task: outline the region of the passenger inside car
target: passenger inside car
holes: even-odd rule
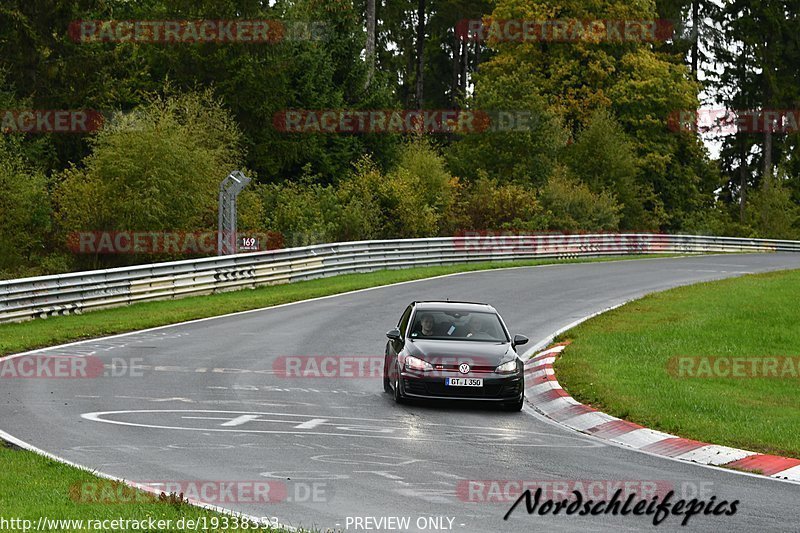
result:
[[[488,326],[484,318],[478,315],[474,315],[469,322],[466,338],[469,338],[479,340],[492,340],[496,337],[488,332]]]

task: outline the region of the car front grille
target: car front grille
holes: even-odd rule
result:
[[[451,387],[445,386],[443,382],[437,383],[427,383],[416,380],[404,379],[404,390],[411,394],[447,397],[492,398],[501,396],[500,391],[506,386],[498,385],[489,385],[482,387]],[[515,395],[512,391],[509,396]]]

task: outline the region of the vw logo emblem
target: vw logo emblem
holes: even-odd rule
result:
[[[461,363],[459,367],[459,372],[463,374],[466,374],[470,372],[470,366],[467,364],[465,363]]]

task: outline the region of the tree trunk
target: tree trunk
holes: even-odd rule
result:
[[[746,153],[744,133],[738,131],[739,141],[739,151],[740,165],[739,172],[740,176],[739,207],[739,219],[743,224],[745,217],[746,194],[747,184],[747,155]]]
[[[699,31],[700,33],[699,6],[700,0],[692,0],[693,41],[692,48],[691,71],[694,77],[696,82],[698,78],[699,50]]]
[[[773,71],[772,61],[765,57],[764,66],[764,103],[761,120],[758,122],[764,125],[764,180],[769,180],[772,176],[772,121],[767,122],[768,113],[772,111],[773,99],[775,92],[772,87],[773,81],[772,75]],[[769,39],[767,39],[767,46],[769,46]]]
[[[376,25],[376,7],[375,0],[367,0],[366,11],[366,27],[367,33],[365,47],[365,57],[367,65],[367,75],[365,88],[368,88],[374,76],[375,64]]]
[[[423,75],[424,69],[424,56],[425,34],[425,20],[426,0],[418,0],[418,8],[417,13],[418,19],[416,41],[416,53],[417,57],[416,66],[416,100],[417,108],[420,109],[423,107],[423,96],[424,79]]]
[[[763,179],[767,180],[771,178],[773,174],[773,164],[772,160],[773,142],[773,136],[769,124],[764,133],[764,158]]]
[[[748,173],[747,150],[746,145],[747,133],[738,130],[736,134],[739,139],[740,174],[739,211],[740,222],[744,223],[745,217],[748,177]],[[743,46],[738,65],[739,86],[743,88],[746,86],[746,47]]]
[[[459,81],[460,61],[461,39],[458,34],[458,32],[454,32],[454,40],[452,46],[452,67],[451,90],[451,102],[454,107],[457,103],[459,98]]]
[[[467,79],[469,52],[469,43],[466,41],[462,41],[461,71],[460,76],[461,76],[460,85],[461,94],[466,96],[467,90]]]

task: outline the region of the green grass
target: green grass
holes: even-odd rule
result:
[[[683,287],[651,295],[593,319],[564,334],[560,340],[571,339],[573,343],[555,365],[560,383],[578,400],[621,418],[687,438],[756,451],[800,458],[800,377],[767,378],[739,377],[681,377],[668,369],[670,358],[678,356],[800,356],[800,270],[755,275]]]
[[[213,525],[212,519],[224,520],[223,515],[189,505],[176,497],[160,499],[147,493],[120,488],[112,494],[121,494],[124,501],[117,503],[97,503],[80,501],[82,488],[87,482],[92,487],[109,487],[113,482],[100,480],[88,472],[59,463],[35,454],[6,447],[0,441],[0,516],[6,520],[15,519],[30,520],[35,528],[40,517],[56,520],[107,520],[124,519],[145,520],[151,517],[155,520],[172,520],[174,527],[147,531],[174,532],[185,531],[176,527],[180,518],[197,520],[204,518],[209,526]],[[82,529],[74,527],[51,527],[50,531],[69,533],[90,531],[86,523]],[[224,528],[222,523],[218,528],[210,528],[205,531],[254,531],[253,528]],[[286,530],[266,527],[255,531],[265,531],[281,532]],[[127,531],[131,529],[103,529],[107,531]],[[22,532],[22,527],[11,528],[6,527],[5,531],[17,529]]]
[[[235,312],[266,307],[360,289],[460,272],[545,264],[614,261],[632,257],[609,257],[605,258],[567,260],[534,260],[514,262],[497,262],[381,271],[370,273],[347,275],[213,295],[145,303],[76,315],[0,325],[0,356],[73,341],[131,331]],[[0,516],[31,519],[35,524],[41,516],[58,519],[72,518],[83,519],[146,518],[150,516],[176,519],[221,516],[177,501],[131,504],[76,503],[70,497],[70,486],[84,481],[97,482],[99,478],[78,469],[58,463],[30,452],[3,447],[0,440],[0,510]],[[669,257],[674,255],[661,254],[641,257]],[[68,533],[78,530],[61,529]]]

